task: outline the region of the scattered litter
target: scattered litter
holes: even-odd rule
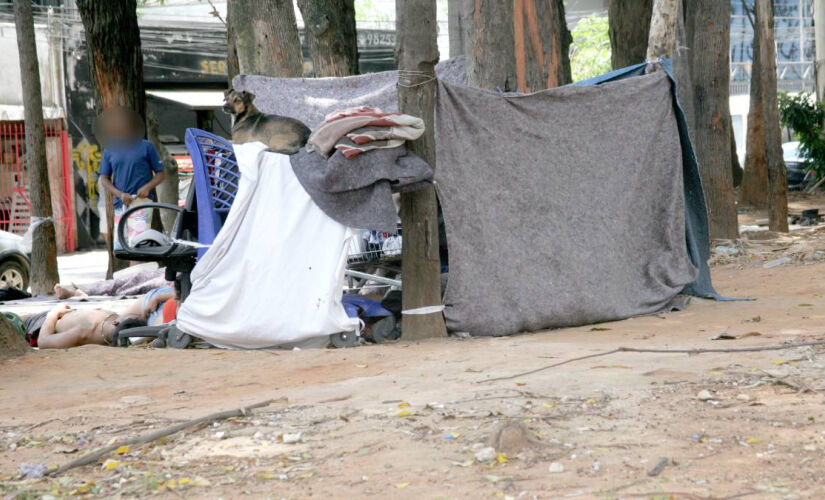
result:
[[[648,476],[655,477],[659,475],[662,471],[669,463],[669,459],[665,457],[665,458],[660,459],[660,461],[648,472]]]
[[[558,462],[552,462],[549,466],[549,472],[552,473],[561,473],[565,471],[565,467],[560,463]]]
[[[402,418],[406,418],[411,416],[411,412],[409,410],[405,410],[400,412],[397,414],[397,417]]]
[[[499,463],[505,463],[510,462],[506,453],[498,453],[496,457],[496,461]]]
[[[292,444],[297,443],[301,441],[301,432],[296,433],[285,433],[281,435],[283,443],[288,444]]]
[[[714,253],[721,255],[730,255],[728,256],[738,255],[740,252],[740,250],[736,248],[727,246],[719,245],[714,248]]]
[[[224,439],[225,435],[226,437],[226,432],[224,431],[219,431],[215,433],[214,436],[217,439]]]
[[[725,329],[721,331],[710,337],[709,336],[709,340],[735,340],[737,337],[733,335],[728,333],[727,329]]]
[[[477,461],[481,463],[487,463],[491,462],[496,459],[498,455],[494,447],[484,447],[477,451],[474,455]]]
[[[27,479],[33,479],[42,478],[48,470],[48,466],[44,463],[40,463],[36,464],[32,463],[24,463],[26,462],[20,464],[20,474]]]
[[[402,483],[398,483],[394,486],[398,489],[403,489],[407,487],[412,483],[409,482],[400,482]]]
[[[409,402],[402,402],[398,404],[398,408],[406,408],[411,406]]]
[[[791,257],[786,256],[771,261],[764,264],[762,268],[772,268],[784,265],[792,262]]]
[[[131,450],[130,446],[126,445],[124,445],[117,448],[116,453],[118,455],[123,455],[129,453]]]
[[[107,459],[101,466],[102,470],[106,470],[108,471],[113,470],[120,466],[121,462],[111,459]]]
[[[713,399],[713,395],[707,390],[702,390],[697,394],[696,398],[701,401],[707,401]]]

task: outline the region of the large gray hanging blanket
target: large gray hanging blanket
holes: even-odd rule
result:
[[[436,122],[437,144],[436,180],[446,224],[450,266],[445,298],[447,327],[453,331],[466,331],[474,335],[501,335],[614,320],[661,310],[698,276],[687,250],[682,148],[671,83],[664,71],[594,86],[571,86],[525,95],[505,95],[439,81]]]

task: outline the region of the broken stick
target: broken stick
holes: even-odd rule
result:
[[[587,359],[602,357],[622,352],[645,353],[678,354],[682,354],[695,355],[709,353],[729,353],[785,350],[800,347],[825,345],[825,340],[817,341],[752,347],[732,348],[705,348],[683,349],[649,349],[625,347],[621,347],[608,351],[569,359],[564,361],[508,376],[486,379],[477,381],[478,384],[505,380],[509,380],[526,376],[570,363]]]
[[[46,475],[55,476],[74,468],[94,463],[123,446],[138,444],[145,444],[176,433],[190,427],[235,417],[247,415],[251,410],[271,405],[275,400],[271,399],[244,407],[219,412],[183,422],[135,437],[125,439],[91,452],[62,466],[48,471]]]

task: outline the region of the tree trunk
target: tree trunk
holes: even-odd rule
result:
[[[613,69],[619,69],[643,62],[646,56],[653,4],[653,0],[609,0],[608,11],[609,32],[611,48],[611,64]]]
[[[753,58],[751,70],[750,91],[750,101],[747,125],[746,156],[741,190],[739,199],[741,203],[750,205],[756,208],[767,208],[768,192],[768,185],[764,123],[763,82],[762,76],[761,39],[761,33],[754,24],[753,51]]]
[[[30,0],[15,0],[14,8],[24,109],[26,158],[26,165],[29,181],[29,194],[33,227],[30,283],[32,296],[54,294],[54,287],[59,281],[55,227],[52,219],[52,207],[45,146],[45,136],[39,68],[36,48],[32,9]],[[46,220],[38,223],[41,218]]]
[[[432,166],[436,166],[434,126],[435,84],[434,66],[439,58],[437,43],[436,0],[402,0],[396,2],[397,53],[399,73],[398,95],[400,112],[423,118],[426,128],[425,134],[417,140],[408,142],[408,148]],[[428,187],[411,193],[403,193],[401,199],[401,212],[404,230],[402,252],[404,291],[402,297],[404,311],[442,304],[441,293],[439,242],[437,222],[437,202],[434,187]],[[446,330],[442,312],[424,314],[405,314],[403,318],[403,335],[405,340],[415,340],[431,337],[446,337]]]
[[[143,76],[143,62],[139,29],[137,19],[135,0],[112,0],[105,2],[90,0],[77,0],[77,7],[84,27],[92,75],[94,80],[98,111],[100,112],[115,106],[120,106],[132,109],[140,116],[144,123],[146,118],[146,101]]]
[[[298,0],[297,3],[303,19],[305,36],[313,64],[315,77],[334,77],[354,75],[359,73],[354,0]]]
[[[690,132],[702,176],[708,210],[710,235],[712,239],[738,239],[738,225],[731,162],[731,119],[729,110],[730,24],[731,8],[730,3],[716,0],[683,0],[684,39],[679,44],[688,48],[679,55],[688,69],[689,78],[679,82],[682,89],[689,89],[690,98],[681,99],[682,104],[692,110],[688,115]]]
[[[135,0],[112,0],[105,2],[90,0],[77,0],[76,4],[84,28],[91,72],[94,81],[96,102],[98,114],[113,107],[119,106],[131,109],[146,123],[146,100],[143,76],[143,60]],[[107,245],[110,262],[109,271],[125,268],[129,263],[114,259],[112,247],[117,234],[110,230]],[[108,224],[114,232],[113,219],[108,218]]]
[[[169,152],[163,143],[159,140],[158,133],[159,124],[156,117],[149,111],[147,123],[147,136],[156,149],[163,163],[166,174],[166,178],[156,189],[159,202],[177,206],[179,199],[179,185],[178,166],[176,161]],[[178,213],[168,210],[161,210],[160,215],[163,228],[167,234],[170,234]]]
[[[651,17],[646,58],[649,62],[661,57],[671,58],[675,52],[678,10],[678,0],[654,0],[653,8]]]
[[[759,77],[762,81],[762,93],[764,114],[765,156],[767,169],[768,191],[769,228],[771,231],[788,232],[787,180],[787,173],[783,155],[778,105],[777,88],[776,56],[774,38],[774,23],[773,0],[756,0],[756,19],[757,29],[760,33],[760,65],[762,70]]]
[[[825,101],[825,64],[825,33],[825,0],[814,0],[814,10],[815,62],[814,67],[815,71],[816,89],[816,96],[819,101]]]
[[[236,0],[227,0],[226,25],[227,47],[227,67],[228,87],[232,88],[233,84],[232,83],[233,78],[239,74],[238,59],[235,43],[236,38],[234,29],[231,18],[231,15],[233,4]]]
[[[511,3],[480,0],[472,0],[472,4],[466,14],[464,45],[467,57],[467,85],[509,92],[516,91],[527,92],[560,86],[569,83],[571,79],[569,48],[572,38],[566,24],[563,0],[515,0]]]
[[[465,0],[447,0],[448,16],[449,55],[451,58],[464,55],[464,10]]]
[[[303,60],[302,51],[292,0],[229,0],[228,5],[228,29],[235,38],[227,45],[233,46],[237,57],[237,71],[241,74],[251,74],[276,77],[301,77],[303,72]]]

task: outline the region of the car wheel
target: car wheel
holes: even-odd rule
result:
[[[19,262],[12,260],[6,260],[0,264],[0,286],[15,288],[22,291],[26,291],[29,285],[29,274],[27,269]]]

